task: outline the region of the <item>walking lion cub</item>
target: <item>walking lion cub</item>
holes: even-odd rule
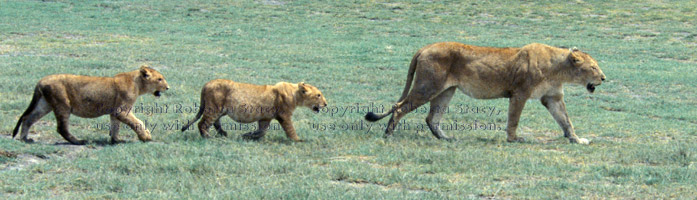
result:
[[[220,119],[223,115],[227,115],[235,121],[242,123],[247,123],[258,122],[257,130],[243,135],[244,138],[251,139],[259,139],[265,135],[266,131],[269,127],[271,120],[276,119],[284,130],[288,138],[294,141],[301,141],[298,137],[293,126],[292,119],[292,112],[299,106],[309,107],[316,113],[328,105],[321,91],[311,85],[303,83],[294,84],[285,82],[280,82],[274,85],[257,85],[235,82],[230,80],[216,79],[205,84],[201,93],[201,107],[196,116],[193,120],[188,122],[181,130],[184,131],[192,124],[200,118],[198,125],[199,130],[202,137],[210,137],[208,133],[208,129],[212,123],[220,135],[228,136],[222,128]]]
[[[159,97],[163,91],[170,89],[162,74],[144,64],[139,70],[117,74],[113,77],[97,77],[66,74],[57,74],[46,76],[39,80],[34,90],[33,97],[26,111],[22,114],[13,131],[14,138],[21,127],[20,140],[27,142],[34,141],[27,138],[31,126],[41,118],[53,110],[57,121],[57,130],[63,138],[72,144],[78,145],[85,144],[85,140],[79,140],[69,133],[68,127],[70,114],[85,118],[95,118],[109,113],[111,121],[110,134],[112,143],[120,142],[118,135],[120,123],[124,123],[130,126],[137,134],[139,139],[144,142],[151,140],[150,132],[144,127],[143,122],[136,118],[131,111],[136,100],[140,95],[151,93]]]

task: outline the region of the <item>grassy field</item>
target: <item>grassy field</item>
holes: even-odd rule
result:
[[[0,199],[52,198],[61,199],[143,198],[266,199],[429,199],[452,198],[482,199],[635,198],[694,198],[697,194],[697,91],[697,5],[692,1],[657,1],[637,2],[593,1],[511,2],[341,1],[324,2],[267,0],[259,1],[0,1],[0,136],[0,178]],[[566,86],[566,105],[578,136],[593,140],[590,145],[570,145],[548,112],[536,100],[527,103],[517,133],[528,141],[524,143],[505,143],[507,99],[474,100],[458,92],[442,122],[465,125],[486,124],[487,129],[445,131],[457,140],[450,142],[436,140],[425,127],[426,107],[407,115],[393,138],[382,139],[386,120],[368,124],[362,118],[369,106],[390,107],[401,93],[412,54],[421,47],[438,41],[453,41],[482,46],[520,46],[534,42],[578,48],[596,57],[608,80],[591,95],[581,86]],[[35,82],[45,75],[60,73],[105,76],[136,69],[142,64],[149,64],[164,74],[171,87],[160,99],[147,94],[139,98],[135,115],[147,123],[156,142],[140,143],[130,129],[121,129],[122,138],[133,142],[108,146],[108,116],[94,119],[71,118],[71,133],[92,143],[83,147],[63,145],[52,114],[33,126],[30,136],[38,142],[30,145],[8,138],[15,123],[29,103]],[[197,131],[178,132],[176,127],[194,117],[202,84],[216,78],[259,84],[273,84],[279,81],[311,83],[324,92],[330,106],[318,114],[302,108],[295,111],[294,122],[302,143],[289,142],[276,123],[262,141],[244,141],[240,136],[246,129],[227,118],[222,119],[231,135],[226,138],[201,139]]]

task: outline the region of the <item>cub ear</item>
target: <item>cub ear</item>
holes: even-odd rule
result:
[[[584,61],[582,57],[577,53],[575,52],[579,51],[575,48],[573,49],[571,49],[569,54],[568,58],[571,63],[575,65],[579,65],[583,63]]]
[[[150,73],[148,69],[147,65],[143,65],[142,67],[141,65],[140,72],[142,77],[147,78],[150,76]]]
[[[299,84],[298,82],[299,89],[303,94],[307,94],[308,92],[308,90],[306,84],[304,82],[300,82]]]

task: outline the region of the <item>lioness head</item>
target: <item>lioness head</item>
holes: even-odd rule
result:
[[[146,65],[142,65],[140,69],[140,74],[142,86],[146,91],[140,93],[148,93],[153,92],[153,95],[157,97],[161,96],[161,93],[169,89],[167,82],[162,74]]]
[[[301,82],[299,83],[298,84],[298,90],[302,100],[302,105],[312,109],[315,113],[317,113],[323,108],[327,106],[327,103],[321,91],[320,91],[315,87],[311,85]]]
[[[585,85],[587,90],[591,93],[594,92],[596,86],[600,85],[607,78],[599,67],[597,61],[587,54],[576,49],[572,49],[568,57],[569,61],[574,69],[574,74],[573,74],[575,82],[582,85]]]

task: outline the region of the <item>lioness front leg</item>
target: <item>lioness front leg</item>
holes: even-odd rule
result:
[[[127,114],[122,114],[120,113],[116,115],[116,118],[120,121],[126,124],[132,129],[135,131],[139,139],[143,142],[151,141],[151,136],[149,130],[148,131],[142,121],[138,119],[130,112]]]
[[[265,136],[265,134],[270,125],[271,120],[261,120],[259,121],[258,122],[258,127],[256,131],[250,132],[243,135],[243,138],[248,139],[257,140]]]
[[[513,95],[509,100],[508,120],[507,123],[507,142],[522,142],[525,140],[516,136],[516,131],[521,114],[527,100],[528,99],[526,95]]]
[[[290,116],[280,116],[282,117],[278,117],[277,119],[281,125],[285,132],[287,137],[292,140],[296,142],[301,142],[303,141],[299,139],[294,129],[291,118]]]
[[[118,120],[116,116],[112,115],[110,117],[110,136],[111,140],[110,142],[111,144],[115,144],[124,142],[124,141],[119,139],[118,137],[119,137],[120,126],[121,122]]]
[[[546,96],[541,98],[541,102],[547,109],[564,132],[564,136],[569,139],[570,143],[589,144],[589,140],[583,138],[579,138],[574,132],[573,126],[568,116],[563,99],[563,96],[560,95],[556,96]]]

